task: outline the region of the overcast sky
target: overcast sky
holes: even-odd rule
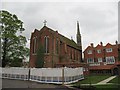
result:
[[[82,36],[82,40],[83,50],[91,43],[94,43],[94,47],[102,41],[104,46],[107,42],[114,44],[115,44],[115,41],[118,40],[118,3],[116,2],[3,2],[2,5],[2,9],[6,10],[13,14],[16,14],[20,20],[22,20],[24,23],[25,30],[22,34],[26,36],[28,40],[29,39],[30,39],[31,33],[32,32],[33,32],[35,28],[40,30],[43,26],[43,21],[46,20],[47,20],[47,25],[48,27],[58,31],[61,34],[71,39],[71,36],[76,42],[76,35],[77,31],[76,22],[79,21],[80,25],[80,32]],[[28,41],[27,45],[29,48],[29,41]]]

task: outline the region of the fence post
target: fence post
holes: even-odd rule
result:
[[[28,82],[30,78],[30,69],[29,67],[28,76]]]
[[[63,64],[62,71],[62,85],[64,85],[64,66]]]

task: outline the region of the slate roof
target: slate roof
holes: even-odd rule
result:
[[[68,45],[79,50],[80,50],[80,48],[76,43],[74,40],[70,40],[70,39],[64,36],[59,33],[58,34],[58,35],[61,41],[66,43]],[[49,31],[55,35],[56,33],[56,31],[52,30],[52,29],[45,26],[42,28],[47,28]]]

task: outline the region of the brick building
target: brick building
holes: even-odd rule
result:
[[[39,30],[35,29],[31,36],[30,43],[30,67],[36,67],[35,63],[36,61],[36,52],[39,46],[39,44],[43,44],[41,45],[43,46],[45,50],[44,55],[44,67],[57,67],[57,65],[60,66],[61,64],[65,66],[68,64],[80,64],[80,63],[82,60],[82,51],[81,36],[79,28],[79,24],[77,21],[77,36],[76,34],[77,39],[77,43],[72,39],[68,39],[68,38],[64,36],[59,33],[58,32],[57,30],[55,31],[50,28],[47,27],[46,24]]]
[[[110,74],[112,75],[117,74],[119,73],[119,69],[118,67],[120,64],[119,56],[119,52],[118,52],[120,48],[120,44],[118,44],[117,40],[114,45],[113,45],[109,43],[107,43],[104,47],[102,42],[100,42],[95,48],[92,42],[91,45],[87,47],[84,51],[84,62],[88,63],[89,65],[89,69],[90,73],[95,74],[104,74],[102,73],[106,74]]]

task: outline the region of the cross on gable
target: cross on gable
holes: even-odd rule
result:
[[[44,26],[46,26],[47,21],[45,19],[43,23],[44,23]]]

